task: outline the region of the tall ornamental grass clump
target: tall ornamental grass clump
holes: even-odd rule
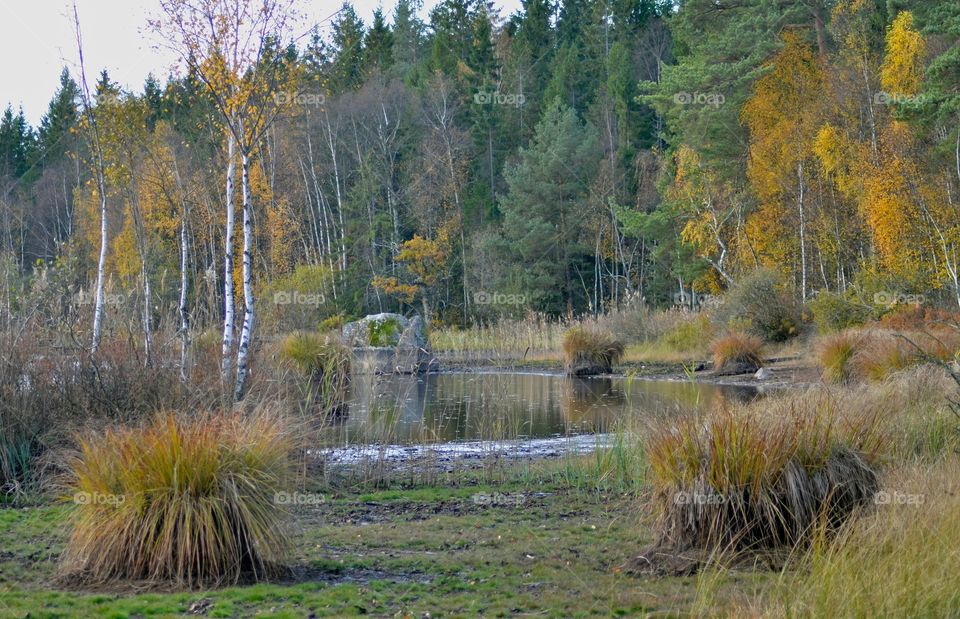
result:
[[[112,429],[93,439],[81,440],[79,454],[71,461],[69,490],[73,500],[72,529],[59,567],[62,580],[82,584],[99,584],[117,581],[151,581],[191,587],[235,583],[243,576],[257,580],[280,573],[289,543],[281,525],[284,514],[275,497],[290,488],[292,470],[291,455],[295,446],[294,435],[284,418],[259,411],[250,415],[212,414],[183,419],[170,414],[157,416],[143,426]]]
[[[578,326],[570,329],[565,333],[563,341],[564,362],[566,373],[570,375],[585,375],[611,373],[613,366],[622,360],[625,350],[623,342],[604,330],[582,326]]]
[[[725,549],[736,550],[788,548],[806,539],[818,521],[839,525],[859,506],[870,501],[878,487],[876,464],[885,439],[879,429],[880,409],[840,410],[827,393],[723,408],[702,417],[694,416],[666,421],[653,430],[647,443],[657,520],[658,546],[676,549]]]
[[[816,351],[817,359],[823,370],[823,377],[825,381],[832,383],[846,383],[852,379],[854,370],[852,361],[860,346],[862,338],[857,337],[852,331],[843,331],[826,336],[818,343]]]
[[[731,333],[714,340],[711,344],[711,350],[713,357],[713,367],[716,373],[729,373],[733,374],[750,372],[754,372],[764,363],[761,354],[763,346],[763,342],[758,336],[739,333]]]

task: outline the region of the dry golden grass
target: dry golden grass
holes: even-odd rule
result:
[[[874,328],[870,329],[849,329],[823,338],[816,347],[817,362],[823,370],[824,378],[829,382],[869,381],[880,382],[898,372],[930,362],[949,362],[955,359],[960,351],[960,333],[949,329],[940,329],[933,331],[894,331]]]
[[[582,326],[576,326],[565,332],[563,341],[564,363],[568,373],[572,373],[578,365],[591,366],[597,371],[593,373],[607,373],[612,371],[612,367],[622,360],[625,349],[623,342],[604,330]]]
[[[821,518],[838,525],[858,506],[868,501],[877,487],[876,466],[887,440],[880,427],[886,409],[876,406],[849,409],[828,392],[822,391],[739,406],[728,406],[706,415],[667,420],[652,430],[647,445],[660,545],[673,548],[714,548],[749,549],[789,547],[805,539]]]
[[[713,341],[711,348],[715,371],[722,371],[731,367],[735,364],[745,364],[758,367],[762,365],[763,361],[761,355],[763,341],[757,336],[740,333],[731,333]]]
[[[74,503],[71,533],[61,560],[60,577],[71,583],[96,584],[120,580],[149,581],[194,586],[236,582],[243,576],[259,579],[277,573],[289,544],[281,526],[284,513],[276,494],[290,490],[292,452],[295,445],[294,434],[281,416],[261,412],[250,415],[212,414],[188,419],[162,414],[141,427],[113,429],[98,437],[80,441],[80,453],[71,461],[69,491]]]
[[[851,362],[862,339],[851,332],[845,331],[829,335],[824,338],[817,344],[816,355],[818,361],[823,370],[823,376],[826,381],[832,383],[846,383],[852,378]]]
[[[910,465],[897,470],[884,479],[883,487],[869,513],[863,518],[853,522],[835,539],[823,538],[784,572],[778,587],[767,602],[765,614],[769,616],[830,617],[955,617],[960,607],[960,518],[960,460],[955,455],[933,466]]]

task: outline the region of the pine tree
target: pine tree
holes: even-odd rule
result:
[[[578,297],[583,299],[577,270],[582,260],[592,254],[591,250],[581,245],[581,233],[588,221],[588,195],[601,155],[593,128],[582,123],[572,109],[555,100],[546,110],[543,119],[538,123],[533,141],[529,149],[520,149],[520,161],[505,173],[509,191],[500,204],[504,214],[504,249],[512,259],[513,264],[504,287],[526,295],[534,308],[554,313],[561,313],[574,309],[573,300]],[[576,309],[584,308],[581,301]]]
[[[378,7],[374,12],[371,28],[367,31],[364,43],[366,69],[368,73],[377,69],[383,71],[389,69],[393,63],[393,34],[386,24],[382,10]]]
[[[350,4],[344,3],[332,26],[332,49],[331,84],[335,93],[357,88],[363,81],[364,45],[364,25]]]
[[[41,120],[38,132],[39,149],[46,161],[51,161],[59,157],[65,152],[72,140],[69,138],[71,130],[76,126],[79,120],[78,100],[79,96],[78,86],[69,73],[68,69],[64,68],[61,72],[59,86],[48,106],[47,111]]]

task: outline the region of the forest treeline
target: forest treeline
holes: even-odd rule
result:
[[[940,1],[856,0],[524,0],[522,10],[509,16],[480,0],[441,0],[422,21],[416,0],[399,0],[391,16],[379,11],[365,24],[349,4],[301,38],[267,38],[248,75],[271,65],[271,80],[244,98],[219,98],[210,63],[186,61],[164,81],[150,75],[141,92],[124,92],[103,71],[86,99],[79,74],[66,69],[39,127],[9,106],[0,120],[0,236],[7,315],[34,303],[88,322],[103,243],[104,305],[144,298],[147,331],[186,312],[194,329],[223,323],[226,294],[257,296],[266,329],[284,304],[306,303],[313,323],[327,316],[414,308],[450,325],[535,311],[555,315],[595,314],[632,301],[669,306],[693,293],[718,293],[758,267],[774,268],[797,299],[883,290],[893,295],[917,294],[946,305],[960,305],[960,4]],[[227,201],[236,209],[232,235],[231,262],[224,270]],[[8,98],[16,99],[16,84],[5,84]],[[237,190],[225,190],[228,172]]]

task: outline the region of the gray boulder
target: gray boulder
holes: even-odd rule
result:
[[[399,314],[391,313],[381,313],[367,316],[359,320],[345,324],[342,332],[343,342],[353,350],[353,371],[362,374],[417,374],[437,370],[438,364],[429,347],[424,320],[419,315],[409,319]]]

